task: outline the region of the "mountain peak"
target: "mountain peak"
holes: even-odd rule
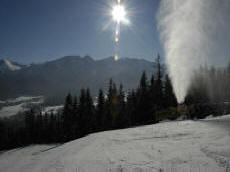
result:
[[[7,59],[3,58],[5,59],[0,60],[0,70],[1,72],[8,71],[14,71],[22,69],[21,68],[21,67],[12,62]]]

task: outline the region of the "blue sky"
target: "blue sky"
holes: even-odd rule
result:
[[[109,14],[110,10],[110,5],[115,1],[111,0],[37,0],[0,0],[0,20],[1,24],[0,31],[0,58],[8,58],[15,61],[26,63],[47,61],[69,55],[89,55],[96,59],[101,59],[114,55],[113,26],[111,23],[107,29],[103,29],[112,19]],[[162,49],[159,40],[159,35],[157,31],[156,15],[159,4],[159,0],[122,0],[129,12],[129,18],[131,22],[130,26],[122,25],[120,43],[120,56],[124,57],[141,58],[152,60],[158,51],[162,54]]]

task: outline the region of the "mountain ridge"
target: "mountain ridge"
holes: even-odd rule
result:
[[[102,88],[103,90],[107,90],[110,77],[118,84],[123,83],[125,90],[137,88],[142,72],[145,70],[148,76],[156,72],[156,63],[141,59],[122,58],[116,61],[112,57],[96,60],[89,56],[82,57],[78,56],[65,56],[65,57],[50,61],[38,64],[32,64],[32,65],[23,67],[19,70],[11,71],[0,74],[0,83],[1,81],[0,91],[1,99],[16,97],[25,95],[38,96],[42,95],[55,102],[63,101],[66,94],[70,92],[77,94],[79,93],[81,88],[90,88],[93,95],[97,94],[98,89]]]

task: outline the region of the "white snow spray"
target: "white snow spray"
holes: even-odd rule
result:
[[[189,88],[194,70],[205,64],[210,65],[222,65],[230,59],[230,0],[161,0],[157,17],[158,23],[158,27],[166,59],[166,63],[176,96],[179,103],[183,102]]]

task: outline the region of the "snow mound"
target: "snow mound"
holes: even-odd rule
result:
[[[181,172],[185,171],[198,172],[225,172],[229,170],[230,154],[230,137],[229,133],[230,125],[230,114],[228,116],[205,120],[197,121],[180,121],[159,123],[159,124],[121,130],[110,131],[93,134],[83,138],[61,145],[36,145],[9,151],[0,154],[0,171],[9,172],[19,171],[22,172],[39,172],[43,171],[50,172],[114,172],[157,172],[161,171],[168,172]],[[228,125],[223,124],[227,121]]]

